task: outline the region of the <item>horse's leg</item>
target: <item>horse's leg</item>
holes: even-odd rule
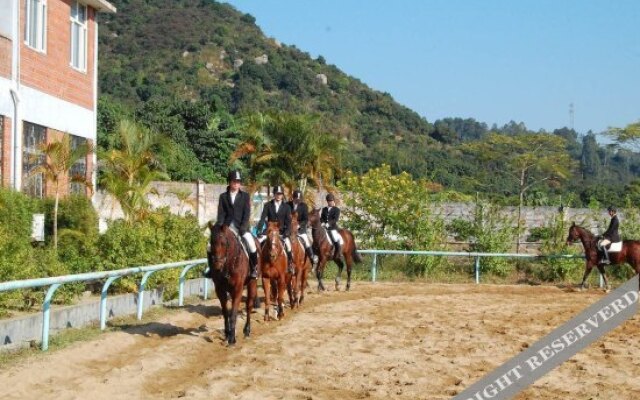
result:
[[[325,264],[326,264],[327,260],[323,258],[320,258],[318,262],[316,270],[316,275],[318,282],[318,291],[324,291],[326,290],[322,281]]]
[[[350,289],[351,283],[351,279],[353,263],[353,259],[350,253],[345,257],[347,276],[347,281],[346,290],[349,291]]]
[[[602,277],[603,278],[605,291],[608,292],[610,291],[610,287],[608,281],[606,277],[605,270],[605,266],[603,265],[598,265],[597,267]]]
[[[295,282],[295,277],[291,275],[287,274],[286,283],[286,289],[287,293],[290,303],[290,307],[292,310],[295,306],[294,288]]]
[[[263,288],[265,295],[265,308],[264,321],[270,321],[269,312],[271,304],[271,283],[270,278],[267,278],[263,277],[262,280]]]
[[[246,318],[246,322],[243,331],[245,337],[249,337],[251,333],[251,315],[253,311],[255,299],[257,298],[257,279],[249,279],[247,286],[247,291],[246,314],[247,314]]]
[[[277,306],[278,304],[277,311],[278,311],[277,316],[279,320],[284,318],[285,314],[284,309],[284,294],[286,290],[286,283],[285,272],[283,272],[277,282]]]
[[[334,260],[338,268],[338,271],[335,280],[335,290],[339,292],[340,288],[341,275],[344,268],[344,263],[343,265],[342,259],[338,258]]]
[[[585,267],[585,270],[582,281],[581,285],[581,289],[586,289],[586,281],[593,268],[593,266],[588,260]]]
[[[228,340],[229,338],[230,331],[229,314],[227,306],[228,301],[227,296],[227,292],[222,287],[222,285],[215,285],[215,290],[220,303],[221,308],[224,320],[224,328],[225,340]]]
[[[232,307],[230,313],[230,335],[228,339],[228,345],[234,345],[236,342],[236,328],[237,316],[240,305],[242,298],[242,291],[243,285],[236,285],[236,289],[234,293],[233,292]]]

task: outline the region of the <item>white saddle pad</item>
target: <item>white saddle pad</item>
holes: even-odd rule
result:
[[[609,253],[614,252],[619,252],[622,250],[622,246],[623,242],[621,241],[622,242],[617,242],[611,243],[610,247],[608,251]]]

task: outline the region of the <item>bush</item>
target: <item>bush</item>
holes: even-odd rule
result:
[[[158,211],[141,222],[129,223],[122,220],[114,221],[105,234],[101,236],[98,242],[100,264],[103,270],[114,270],[131,267],[187,260],[204,257],[206,240],[196,218],[192,216],[185,217],[173,215],[166,208]],[[148,283],[147,288],[151,288],[161,285],[168,285],[165,292],[170,298],[175,292],[180,269],[171,269],[153,274]],[[125,277],[118,280],[114,283],[115,290],[136,291],[139,277]]]

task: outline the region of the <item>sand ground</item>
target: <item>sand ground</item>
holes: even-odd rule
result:
[[[189,306],[182,312],[167,315],[157,322],[103,335],[93,341],[78,343],[66,349],[0,369],[0,398],[5,399],[312,399],[448,399],[604,295],[601,291],[578,292],[554,287],[388,283],[356,283],[350,292],[309,293],[301,310],[288,310],[284,321],[262,322],[263,310],[252,315],[253,334],[250,339],[240,338],[236,347],[228,348],[222,342],[222,320],[217,302],[211,301]],[[540,380],[519,395],[516,399],[637,399],[640,392],[640,318],[635,317]],[[245,316],[239,322],[239,334]]]

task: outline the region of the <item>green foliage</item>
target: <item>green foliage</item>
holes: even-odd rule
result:
[[[346,207],[344,225],[355,232],[364,248],[442,250],[445,236],[443,220],[432,213],[432,204],[429,200],[428,182],[422,181],[413,181],[407,173],[392,175],[390,166],[384,165],[382,167],[369,170],[366,174],[359,176],[352,173],[347,174],[341,185]],[[437,267],[442,260],[436,257],[413,257],[410,262],[421,266],[416,275],[421,275]]]
[[[543,243],[540,250],[542,255],[558,255],[563,254],[580,256],[583,252],[581,246],[566,246],[566,239],[570,224],[566,224],[564,212],[561,211],[555,214],[554,218],[550,219],[541,230],[544,234],[542,238]],[[535,276],[544,281],[565,281],[569,280],[573,281],[577,281],[584,269],[584,260],[582,257],[574,258],[544,258],[541,264],[541,268],[534,270]]]
[[[98,240],[100,267],[104,270],[115,270],[124,268],[201,258],[205,252],[206,239],[195,218],[191,216],[182,217],[171,214],[167,209],[162,209],[151,214],[146,218],[131,224],[121,220],[114,221],[106,232]],[[161,285],[167,285],[166,295],[174,295],[180,270],[174,269],[155,273],[149,280],[148,287],[152,288]],[[130,292],[137,290],[137,284],[139,277],[124,277],[113,283],[118,290]]]

